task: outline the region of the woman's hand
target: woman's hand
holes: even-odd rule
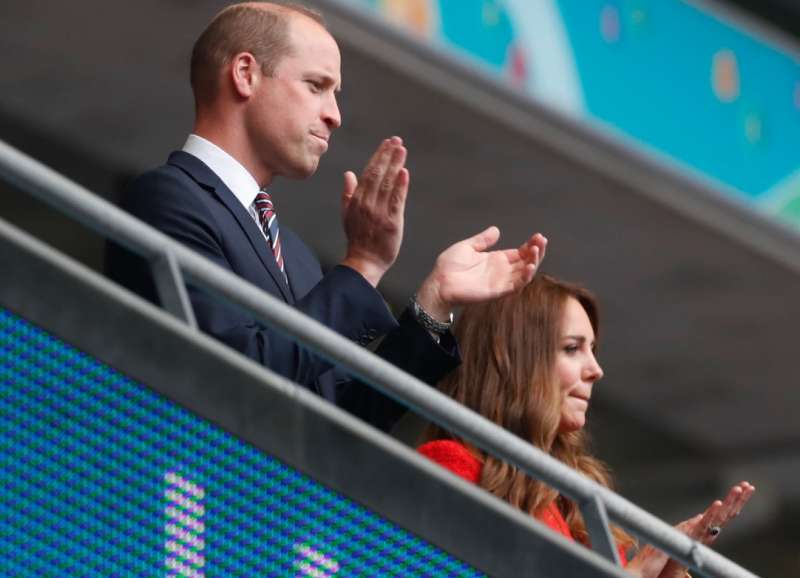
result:
[[[755,490],[754,486],[745,481],[733,486],[723,501],[716,500],[703,512],[677,525],[675,528],[685,533],[691,538],[705,545],[711,545],[718,537],[723,527],[737,516],[750,498]],[[686,575],[686,569],[681,563],[669,559],[667,555],[648,544],[644,546],[630,562],[627,567],[630,572],[643,578],[681,578]]]

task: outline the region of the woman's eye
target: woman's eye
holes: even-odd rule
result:
[[[573,354],[577,352],[580,348],[578,346],[573,344],[574,345],[567,345],[564,347],[564,351],[569,354]]]

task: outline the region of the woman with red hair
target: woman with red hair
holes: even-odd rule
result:
[[[611,487],[611,478],[607,467],[589,453],[584,426],[594,384],[604,375],[596,356],[599,323],[597,303],[593,295],[584,288],[538,274],[533,282],[519,292],[495,301],[466,307],[460,317],[455,331],[464,362],[439,384],[440,391],[551,455],[601,485]],[[569,539],[588,545],[589,538],[578,504],[516,468],[470,445],[437,426],[431,426],[419,451],[429,458],[538,519]],[[724,525],[737,515],[755,489],[746,481],[732,487],[725,499],[714,501],[706,511],[678,525],[679,529],[705,544],[713,543]],[[652,578],[678,578],[687,574],[686,569],[651,546],[644,546],[627,563],[627,569],[636,575]],[[636,545],[634,539],[618,526],[611,529],[623,555]]]

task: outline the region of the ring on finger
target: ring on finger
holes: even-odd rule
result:
[[[717,537],[721,532],[721,527],[717,525],[713,525],[708,528],[708,534],[713,537]]]

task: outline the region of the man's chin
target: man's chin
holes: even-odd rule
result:
[[[310,177],[317,171],[319,164],[319,158],[316,158],[302,165],[299,164],[290,168],[290,170],[285,171],[283,175],[284,177],[295,180],[302,180]]]

